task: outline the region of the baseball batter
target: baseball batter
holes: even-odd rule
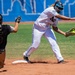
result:
[[[46,36],[45,37],[48,41],[49,42],[54,53],[57,59],[58,63],[60,63],[64,62],[64,59],[61,54],[60,51],[58,44],[57,44],[55,35],[53,31],[53,30],[65,36],[66,36],[66,33],[60,30],[57,26],[58,22],[58,18],[65,20],[75,20],[75,18],[71,18],[64,16],[63,16],[59,14],[63,9],[63,5],[60,1],[56,1],[54,4],[43,11],[34,23],[33,30],[33,38],[32,45],[27,49],[29,50],[26,50],[23,54],[24,60],[28,62],[29,63],[30,62],[28,58],[38,47],[40,43],[42,36]]]

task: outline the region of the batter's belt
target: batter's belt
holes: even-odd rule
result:
[[[0,49],[0,68],[3,68],[4,67],[5,55],[6,54],[4,49],[2,49],[4,50]]]

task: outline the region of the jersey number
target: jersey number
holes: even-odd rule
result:
[[[57,20],[53,17],[49,19],[53,22],[54,22]]]

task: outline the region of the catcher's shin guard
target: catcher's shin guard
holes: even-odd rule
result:
[[[5,51],[4,52],[0,52],[0,68],[3,68],[4,67],[5,55],[6,54]]]

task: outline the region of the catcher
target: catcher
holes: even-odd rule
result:
[[[3,19],[3,17],[0,13],[0,68],[3,68],[4,66],[5,59],[6,53],[5,46],[6,48],[7,42],[7,38],[9,34],[13,32],[16,33],[18,30],[18,24],[20,23],[21,17],[18,17],[16,18],[14,27],[13,27],[9,25],[2,25]]]

